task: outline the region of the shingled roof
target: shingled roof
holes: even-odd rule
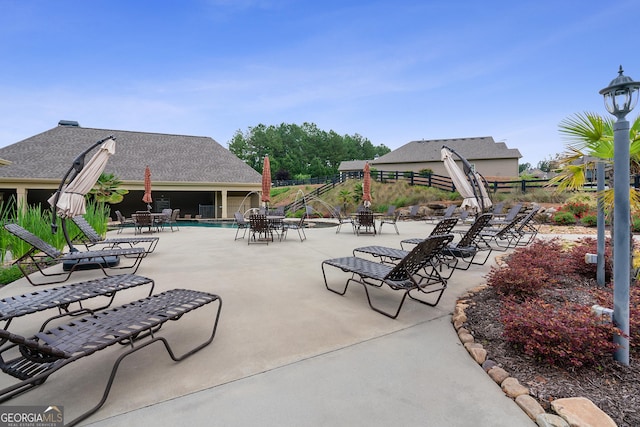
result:
[[[261,175],[210,137],[203,137],[88,128],[71,125],[61,125],[42,133],[0,149],[0,158],[12,162],[0,168],[0,179],[61,179],[79,154],[96,142],[110,136],[116,137],[116,151],[107,164],[105,172],[114,174],[123,181],[142,181],[144,177],[144,169],[147,165],[151,168],[153,180],[157,182],[214,183],[261,183]],[[95,152],[88,153],[87,160]]]
[[[454,150],[469,161],[492,159],[519,158],[518,159],[522,157],[518,149],[509,149],[504,142],[495,142],[492,137],[475,137],[471,138],[425,140],[410,142],[391,152],[373,161],[374,165],[390,163],[404,163],[441,161],[441,149],[445,145]]]

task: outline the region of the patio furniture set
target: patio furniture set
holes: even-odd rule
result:
[[[537,234],[538,229],[533,219],[539,208],[535,207],[526,213],[516,214],[510,221],[496,220],[491,213],[479,215],[472,224],[456,229],[459,217],[447,217],[440,220],[427,238],[417,238],[403,239],[400,243],[401,249],[375,245],[360,247],[353,250],[352,256],[324,260],[321,265],[325,286],[330,291],[344,296],[350,283],[357,283],[363,285],[369,306],[375,311],[394,319],[398,316],[407,297],[426,305],[437,306],[447,286],[447,282],[455,270],[467,270],[473,265],[485,265],[493,250],[505,251],[519,246],[525,246],[532,242]],[[329,266],[351,274],[342,288],[330,287],[326,271]],[[385,286],[392,290],[402,292],[401,297],[395,308],[387,308],[392,304],[390,295],[383,295],[381,289]],[[374,292],[378,293],[374,301]]]
[[[67,281],[75,271],[97,267],[105,276],[90,280],[41,290],[0,300],[0,321],[4,322],[0,332],[0,370],[18,380],[0,390],[1,404],[42,384],[53,374],[75,361],[97,353],[116,344],[124,344],[123,351],[111,362],[111,373],[100,400],[92,407],[65,425],[75,425],[97,411],[107,399],[120,364],[126,357],[157,342],[162,344],[173,361],[181,361],[210,344],[215,336],[222,306],[222,299],[216,294],[186,289],[174,289],[153,295],[155,281],[135,274],[142,260],[156,249],[159,237],[142,237],[102,239],[84,218],[77,217],[73,219],[84,235],[79,239],[89,248],[98,247],[102,249],[62,253],[16,223],[3,226],[7,231],[31,246],[29,252],[14,262],[32,285],[48,285]],[[168,340],[157,332],[170,321],[177,321],[192,311],[212,304],[210,332],[204,341],[196,344],[179,356],[174,352]],[[52,309],[53,314],[28,336],[10,331],[9,327],[15,319]],[[117,293],[147,285],[150,291],[145,298],[138,299],[118,307],[110,308]],[[61,272],[51,272],[47,267],[61,262],[70,265]],[[108,274],[119,269],[129,269],[129,274]],[[118,265],[121,258],[130,259],[126,266]],[[34,281],[34,275],[41,275],[44,279]],[[100,363],[104,363],[111,355],[105,355]]]

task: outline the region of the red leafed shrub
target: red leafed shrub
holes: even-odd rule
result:
[[[538,267],[544,269],[551,275],[557,277],[561,277],[573,273],[574,269],[570,259],[559,239],[554,239],[550,240],[536,240],[526,247],[516,249],[508,258],[507,262],[509,266],[525,265],[531,267]]]
[[[630,287],[629,327],[630,342],[630,350],[636,352],[640,352],[640,288],[637,283]],[[599,305],[610,308],[613,308],[613,295],[611,287],[594,291],[594,294]]]
[[[519,304],[514,298],[505,298],[502,305],[501,316],[505,328],[504,333],[505,339],[530,356],[541,362],[563,367],[577,367],[597,365],[605,357],[610,358],[617,347],[612,340],[613,333],[620,332],[610,324],[599,322],[588,307],[568,302],[556,306],[538,298],[531,298]]]
[[[597,273],[597,264],[587,264],[585,261],[585,255],[588,253],[593,254],[597,254],[597,239],[591,238],[584,238],[577,241],[577,244],[569,249],[569,259],[574,272],[582,276],[590,278],[595,278]],[[606,238],[605,245],[605,281],[608,282],[612,276],[612,257],[611,240]]]
[[[498,268],[492,267],[487,277],[489,285],[494,287],[500,295],[516,295],[520,297],[536,296],[542,288],[556,285],[566,279],[567,275],[573,274],[573,268],[568,256],[557,239],[548,241],[538,240],[526,247],[515,250],[508,258],[506,267]]]
[[[497,293],[504,296],[508,295],[512,295],[520,297],[528,297],[537,295],[540,290],[549,285],[552,279],[545,269],[538,267],[530,267],[522,264],[510,265],[507,267],[492,267],[487,277],[489,285],[495,288]]]

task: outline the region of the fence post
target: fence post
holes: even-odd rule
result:
[[[526,193],[526,180],[521,180],[521,189],[522,193]]]

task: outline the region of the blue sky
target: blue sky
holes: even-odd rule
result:
[[[0,0],[0,146],[5,146],[55,127],[60,119],[77,121],[84,127],[209,136],[226,147],[236,131],[260,124],[315,123],[321,130],[363,135],[375,145],[384,144],[393,149],[413,140],[489,136],[521,151],[522,161],[534,164],[563,151],[565,142],[557,130],[560,121],[576,113],[589,111],[607,115],[599,90],[607,86],[622,63],[626,74],[640,81],[639,31],[636,0],[550,0],[528,1],[383,0],[379,1],[315,0],[93,0]]]

